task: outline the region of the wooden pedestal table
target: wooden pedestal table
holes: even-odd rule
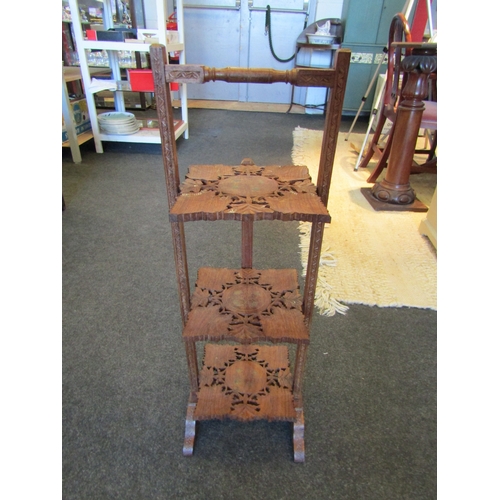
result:
[[[397,110],[393,140],[386,173],[384,180],[375,184],[372,188],[362,188],[362,192],[371,205],[376,210],[413,211],[427,211],[427,207],[417,199],[415,193],[410,184],[410,175],[423,112],[425,105],[423,101],[428,95],[428,81],[431,74],[437,72],[437,44],[425,43],[397,42],[393,45],[413,49],[412,54],[405,57],[402,63],[402,70],[408,74],[408,80],[402,91],[402,100]]]

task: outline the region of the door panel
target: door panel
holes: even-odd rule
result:
[[[193,0],[192,4],[184,2],[184,11],[186,62],[190,64],[199,64],[217,67],[233,66],[248,67],[271,67],[277,69],[289,69],[293,67],[294,62],[282,63],[273,58],[265,31],[266,10],[269,0]],[[252,84],[228,85],[222,82],[212,82],[207,84],[188,86],[188,97],[194,99],[230,100],[256,102],[290,103],[291,87],[285,84],[275,84],[271,86]],[[309,2],[302,0],[275,0],[271,9],[272,42],[275,53],[280,58],[285,59],[294,55],[296,39],[303,30],[306,15],[303,11],[304,5],[308,6]]]
[[[295,55],[296,40],[304,28],[305,13],[275,12],[271,10],[271,27],[272,43],[275,54],[281,59],[287,59]],[[286,70],[294,68],[294,60],[284,63],[277,60],[273,57],[269,44],[269,35],[264,36],[266,11],[255,11],[251,12],[250,38],[248,67],[269,67],[280,70]],[[283,83],[279,83],[264,87],[256,84],[248,85],[247,101],[254,102],[289,103],[291,98],[291,86]]]
[[[199,64],[216,67],[223,66],[240,66],[240,61],[238,48],[240,43],[240,13],[238,9],[191,8],[184,6],[185,43],[186,57],[186,64]],[[223,82],[212,82],[202,85],[188,85],[188,98],[199,99],[238,100],[238,85],[228,85]],[[219,6],[221,0],[217,0]]]

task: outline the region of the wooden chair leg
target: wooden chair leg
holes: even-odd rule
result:
[[[382,114],[379,120],[375,131],[365,156],[360,164],[359,168],[366,168],[372,157],[374,153],[377,148],[378,142],[382,134],[382,132],[386,119],[386,117]],[[362,154],[363,152],[359,153]]]
[[[437,146],[437,130],[435,130],[433,135],[431,144],[431,148],[430,148],[428,157],[427,161],[429,162],[433,160],[435,158]]]
[[[376,167],[367,180],[368,183],[375,183],[383,170],[387,165],[391,147],[393,135],[393,131],[394,127],[392,127],[388,138],[385,146],[382,151],[382,155],[379,160]]]

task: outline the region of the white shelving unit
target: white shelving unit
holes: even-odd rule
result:
[[[125,111],[123,91],[131,89],[127,81],[121,79],[118,51],[149,52],[150,44],[134,42],[124,42],[89,40],[84,39],[79,9],[78,0],[69,0],[75,38],[85,92],[96,150],[99,154],[103,152],[102,141],[145,143],[161,143],[159,132],[154,129],[142,129],[132,135],[113,135],[101,133],[97,119],[98,115],[95,104],[94,94],[104,90],[114,90],[115,111]],[[167,34],[166,30],[167,12],[165,0],[156,0],[156,8],[158,24],[158,35],[159,43],[167,47],[167,52],[180,51],[179,63],[185,65],[184,38],[183,5],[182,0],[177,0],[177,19],[179,43],[167,43]],[[106,50],[109,58],[109,65],[112,76],[111,80],[96,79],[92,80],[91,74],[86,55],[86,49]],[[181,119],[176,129],[176,138],[183,134],[188,139],[188,125],[187,92],[186,85],[180,85],[179,92],[181,106]],[[113,28],[111,0],[103,0],[104,11],[103,18],[104,29],[109,29]]]

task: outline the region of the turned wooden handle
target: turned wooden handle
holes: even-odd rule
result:
[[[223,81],[233,83],[288,83],[300,87],[333,87],[335,80],[335,69],[297,68],[289,70],[276,70],[268,68],[242,68],[236,67],[216,68],[200,65],[173,65],[165,64],[165,77],[167,82],[188,83],[203,83],[211,81]],[[150,51],[153,58],[156,51],[164,50],[163,45],[153,44]],[[345,51],[345,48],[338,51]]]
[[[260,83],[264,84],[284,82],[298,86],[315,87],[331,87],[333,80],[335,71],[330,69],[310,69],[310,68],[286,70],[277,70],[265,68],[240,68],[234,67],[218,68],[196,65],[166,65],[165,69],[167,81],[181,83],[203,83],[211,81],[222,81],[232,83]]]

